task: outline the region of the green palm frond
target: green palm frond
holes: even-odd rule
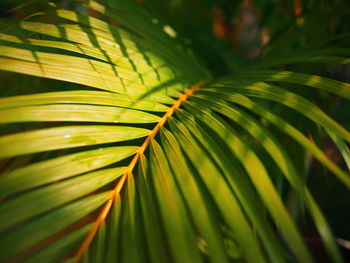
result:
[[[4,78],[9,84],[0,99],[0,168],[0,262],[182,262],[249,262],[253,263],[315,262],[298,223],[286,201],[286,194],[295,191],[301,211],[312,218],[331,261],[339,263],[344,262],[330,227],[308,184],[306,159],[314,158],[346,187],[350,189],[350,176],[348,171],[325,154],[317,140],[320,136],[331,138],[349,166],[350,131],[330,114],[308,92],[324,93],[350,100],[350,84],[317,75],[270,68],[297,63],[328,63],[349,64],[349,49],[342,47],[295,51],[278,56],[278,42],[265,57],[242,66],[241,70],[216,79],[175,30],[144,7],[131,1],[102,1],[86,0],[77,5],[80,12],[65,9],[51,3],[47,5],[43,16],[36,15],[19,21],[0,20],[0,67]],[[21,74],[28,75],[22,83]]]

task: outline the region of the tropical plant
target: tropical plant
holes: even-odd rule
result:
[[[278,7],[294,1],[256,1],[256,8],[263,10],[260,28],[268,28],[271,39],[252,60],[241,58],[221,40],[199,30],[204,27],[210,30],[211,20],[197,19],[201,10],[197,1],[108,1],[88,0],[79,2],[67,1],[62,5],[42,1],[37,5],[26,2],[14,11],[17,19],[1,19],[0,64],[2,84],[0,103],[1,124],[0,151],[1,164],[0,187],[0,262],[179,262],[227,262],[315,262],[304,237],[304,223],[309,216],[317,229],[331,262],[344,262],[326,218],[308,187],[314,160],[324,168],[323,173],[337,178],[342,184],[332,191],[350,187],[349,169],[350,164],[348,120],[334,113],[345,108],[350,97],[350,84],[329,78],[329,66],[335,64],[349,64],[347,42],[349,24],[339,22],[337,28],[317,29],[322,23],[328,25],[332,17],[339,20],[350,11],[344,0],[332,9],[333,1],[306,1],[296,23],[294,14],[281,15]],[[345,161],[336,162],[324,153],[321,143],[326,138],[331,138]],[[327,185],[323,176],[316,178]],[[234,4],[232,13],[240,7]]]

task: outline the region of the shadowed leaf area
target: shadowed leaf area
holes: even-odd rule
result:
[[[350,25],[348,1],[260,0],[222,1],[166,0],[1,0],[0,8],[0,263],[295,263],[344,263],[350,261],[350,194],[350,103]]]

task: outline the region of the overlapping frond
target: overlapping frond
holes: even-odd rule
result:
[[[184,262],[277,262],[313,262],[313,258],[306,244],[300,229],[293,218],[278,187],[278,180],[286,182],[302,201],[315,223],[331,260],[340,263],[342,259],[328,223],[308,188],[307,181],[295,160],[290,156],[286,139],[308,152],[349,188],[350,174],[328,158],[319,146],[307,137],[305,131],[274,111],[273,106],[309,120],[310,126],[316,125],[335,142],[348,163],[350,159],[347,145],[350,141],[350,132],[312,102],[296,91],[284,88],[284,84],[296,84],[350,99],[350,84],[317,76],[286,71],[258,70],[291,63],[326,62],[348,63],[349,49],[331,49],[318,56],[316,51],[285,58],[268,59],[251,66],[251,70],[214,80],[189,49],[183,46],[169,30],[170,26],[154,18],[132,1],[103,2],[88,0],[81,5],[82,13],[53,7],[48,8],[55,22],[35,21],[21,21],[14,25],[2,20],[5,30],[0,35],[0,69],[15,75],[19,73],[33,76],[33,80],[40,82],[40,88],[24,92],[15,80],[5,97],[0,98],[0,123],[2,130],[0,141],[1,174],[0,179],[0,262]],[[56,80],[61,81],[57,89]]]

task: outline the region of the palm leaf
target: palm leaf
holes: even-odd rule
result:
[[[279,188],[278,182],[288,184],[288,191],[294,191],[316,225],[330,259],[335,262],[343,262],[330,226],[310,190],[306,178],[306,163],[300,165],[293,157],[285,140],[293,139],[291,145],[311,154],[349,189],[350,185],[349,173],[325,155],[319,145],[307,138],[305,129],[291,122],[286,115],[299,116],[310,127],[319,127],[320,134],[333,140],[348,164],[350,133],[344,126],[291,85],[302,85],[350,99],[350,87],[347,83],[315,75],[289,71],[259,70],[287,64],[316,62],[348,64],[349,48],[333,48],[299,52],[277,57],[272,53],[244,70],[219,78],[213,78],[204,65],[168,24],[158,20],[145,9],[131,1],[96,1],[88,0],[79,5],[82,12],[62,9],[58,6],[48,6],[42,19],[36,16],[14,23],[8,20],[1,20],[0,49],[0,69],[12,76],[26,75],[32,81],[27,90],[15,80],[0,101],[1,126],[0,149],[1,166],[0,185],[0,262],[260,262],[315,262],[303,238],[302,229],[295,221],[285,199],[285,192]]]

